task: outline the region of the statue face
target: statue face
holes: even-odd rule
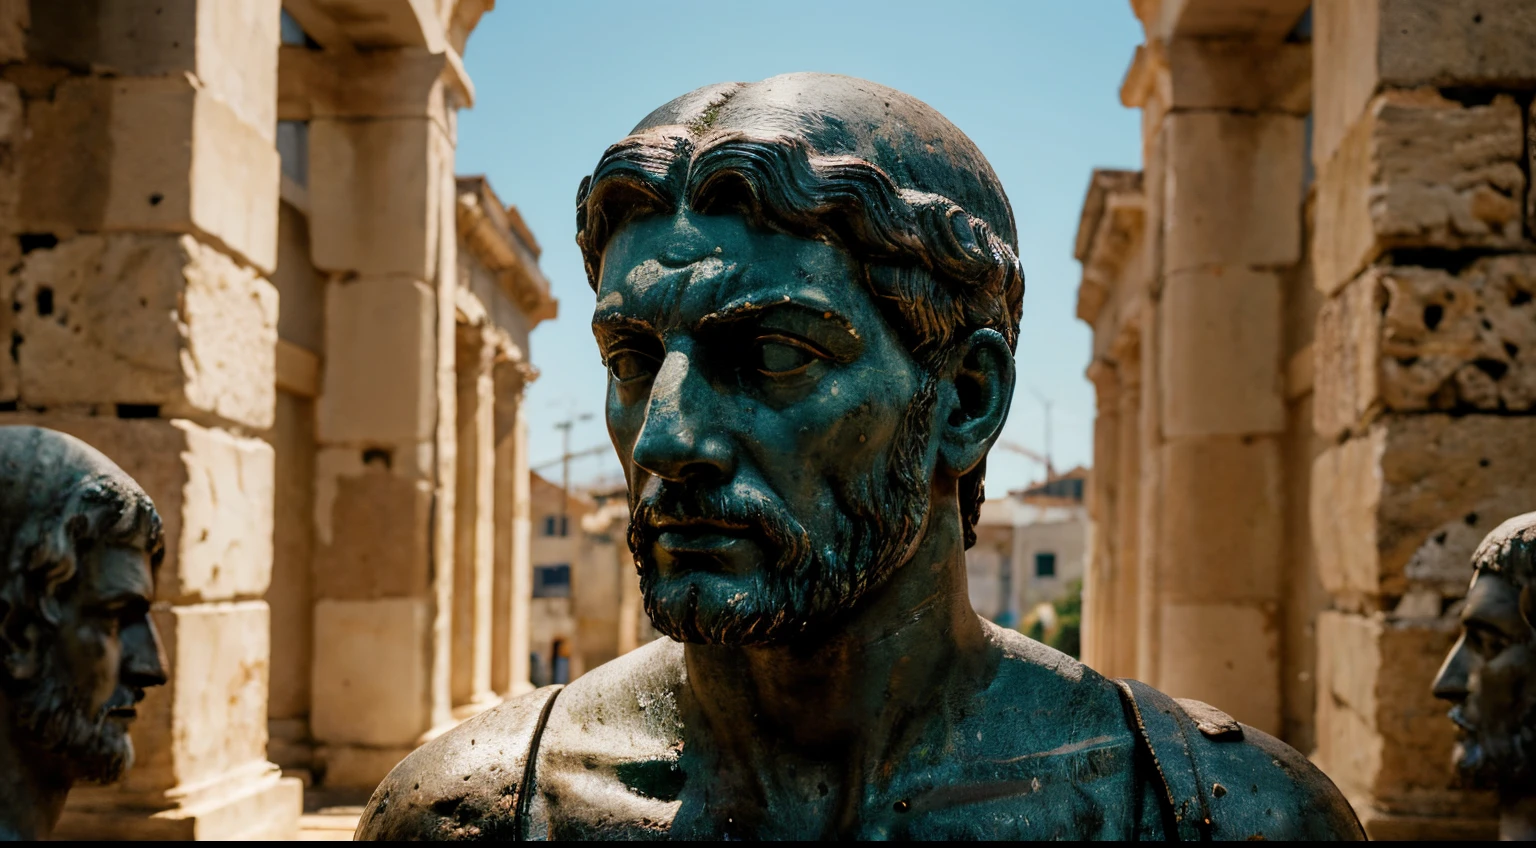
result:
[[[1474,786],[1515,790],[1536,789],[1536,711],[1536,634],[1521,612],[1521,590],[1507,578],[1496,573],[1480,572],[1471,584],[1462,615],[1464,631],[1445,662],[1434,684],[1434,695],[1454,703],[1450,716],[1462,733],[1455,755],[1458,768]]]
[[[833,620],[907,557],[926,519],[936,452],[929,448],[934,389],[927,372],[912,358],[868,294],[855,263],[839,247],[754,228],[742,216],[684,213],[631,220],[616,233],[605,250],[593,326],[609,372],[606,421],[627,475],[633,514],[630,533],[648,613],[659,631],[679,640],[723,644],[773,644]]]
[[[59,757],[73,778],[109,782],[116,780],[132,764],[133,748],[127,730],[146,687],[164,684],[165,674],[159,637],[149,615],[153,586],[149,558],[143,550],[126,546],[93,547],[81,557],[73,588],[60,589],[57,626],[50,639],[39,641],[37,667],[16,698],[18,720],[39,748]]]

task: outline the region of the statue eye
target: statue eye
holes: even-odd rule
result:
[[[787,376],[801,372],[821,356],[802,344],[782,337],[774,336],[758,339],[756,346],[756,367],[762,373],[769,376]]]
[[[654,374],[655,362],[649,357],[634,351],[626,350],[621,350],[610,355],[607,362],[609,372],[613,379],[621,383],[627,383],[637,380],[648,378]]]

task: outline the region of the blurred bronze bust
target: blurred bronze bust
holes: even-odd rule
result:
[[[50,834],[75,781],[113,782],[132,765],[134,751],[127,729],[146,688],[165,683],[161,645],[149,614],[155,568],[163,551],[160,519],[151,501],[133,480],[99,452],[68,435],[36,427],[0,426],[0,663],[0,839],[44,839]]]
[[[986,457],[1009,411],[1024,284],[1012,210],[992,168],[970,140],[929,106],[889,88],[839,75],[798,74],[701,88],[660,107],[606,153],[578,193],[578,239],[597,298],[592,326],[609,373],[606,420],[629,484],[631,536],[647,612],[665,639],[590,672],[565,688],[548,687],[481,715],[412,754],[379,786],[363,816],[359,838],[1042,839],[1361,838],[1353,813],[1331,783],[1295,751],[1203,704],[1175,701],[1139,683],[1108,680],[1066,656],[978,617],[967,600],[964,550],[974,542]]]
[[[1507,520],[1487,536],[1473,555],[1474,576],[1462,609],[1463,634],[1448,656],[1434,684],[1434,695],[1454,703],[1449,715],[1460,731],[1460,740],[1455,753],[1457,767],[1470,787],[1498,790],[1501,802],[1500,833],[1502,839],[1536,840],[1536,631],[1533,627],[1533,614],[1536,610],[1536,511]]]

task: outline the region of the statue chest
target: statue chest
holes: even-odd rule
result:
[[[702,757],[663,757],[607,763],[554,757],[542,765],[531,833],[552,838],[649,839],[1009,839],[1136,839],[1150,828],[1159,831],[1156,805],[1138,774],[1134,745],[1129,735],[1117,734],[1072,741],[1043,750],[1023,750],[1008,744],[991,749],[949,744],[929,750],[918,747],[899,764],[842,786],[818,779],[817,774],[777,775],[770,781],[732,777],[732,769]]]

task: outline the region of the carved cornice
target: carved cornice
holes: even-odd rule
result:
[[[1133,171],[1098,169],[1092,175],[1077,234],[1075,256],[1083,264],[1083,276],[1079,291],[1077,317],[1090,324],[1095,323],[1114,286],[1122,268],[1145,225],[1145,216],[1141,172]]]
[[[1158,84],[1160,75],[1166,68],[1166,60],[1161,42],[1152,41],[1148,43],[1137,46],[1131,63],[1122,82],[1119,94],[1122,104],[1128,108],[1142,108]]]
[[[509,298],[527,313],[533,324],[556,317],[559,303],[552,296],[549,283],[538,266],[539,246],[515,209],[502,205],[483,176],[458,177],[457,219],[461,238],[480,262],[495,274],[502,289]]]

